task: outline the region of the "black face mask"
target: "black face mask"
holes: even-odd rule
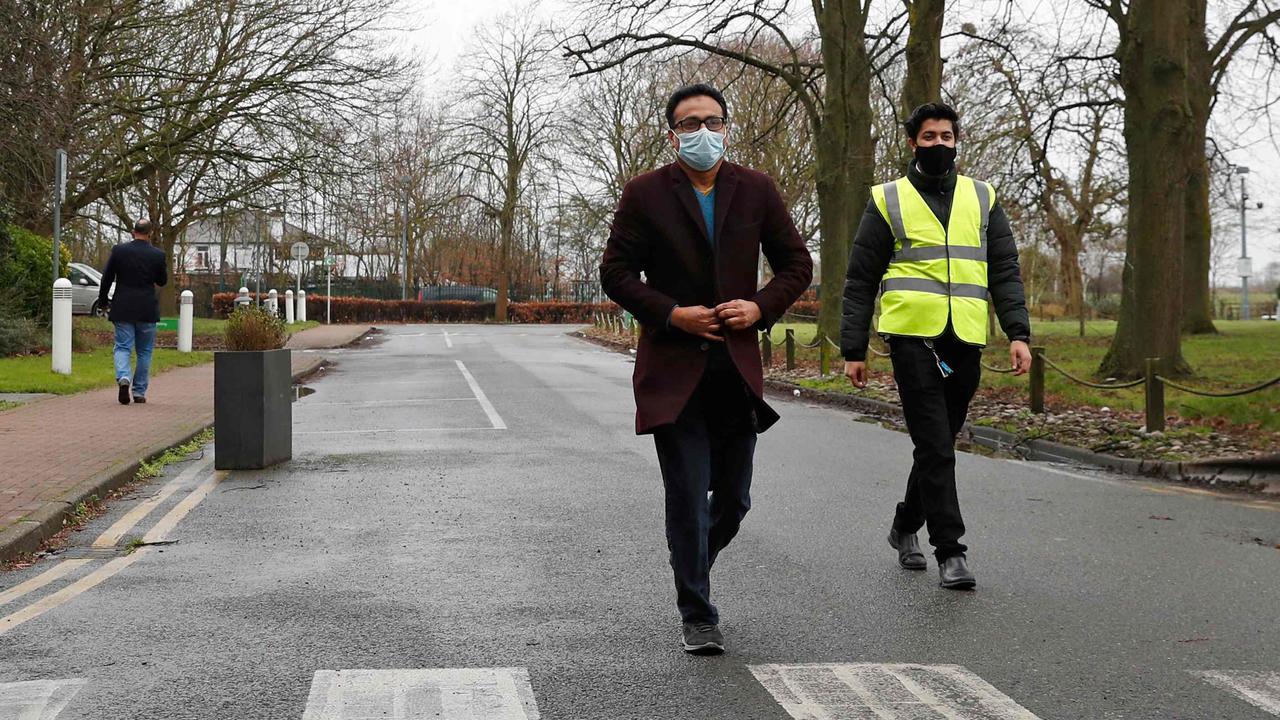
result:
[[[946,175],[953,169],[956,156],[956,148],[941,144],[929,146],[917,146],[914,154],[916,162],[920,171],[927,175],[935,177],[941,177]]]

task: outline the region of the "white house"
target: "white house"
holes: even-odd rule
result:
[[[310,272],[314,264],[322,261],[325,248],[331,244],[324,238],[287,221],[277,212],[247,211],[199,220],[188,226],[174,248],[174,272],[196,274],[222,272],[244,274],[297,273],[297,263],[289,255],[289,245],[299,240],[307,242],[311,250],[310,257],[304,263],[304,271]],[[349,254],[337,252],[335,248],[331,253],[334,278],[387,279],[397,261],[392,255],[384,253]]]

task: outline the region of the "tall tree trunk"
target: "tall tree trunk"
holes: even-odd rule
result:
[[[906,72],[901,96],[902,118],[907,117],[914,108],[926,103],[940,101],[943,64],[940,45],[944,19],[945,0],[911,0],[908,4],[909,20],[909,32],[905,50]]]
[[[504,211],[500,213],[499,222],[499,254],[497,292],[495,312],[496,321],[504,323],[508,321],[508,303],[510,284],[509,256],[514,223],[513,212]]]
[[[1085,307],[1083,295],[1083,285],[1078,257],[1081,246],[1080,238],[1067,235],[1058,236],[1059,253],[1060,285],[1061,292],[1066,301],[1066,317],[1081,318],[1085,315]]]
[[[1158,357],[1161,373],[1178,375],[1190,372],[1181,352],[1183,253],[1169,251],[1184,246],[1190,159],[1203,152],[1203,146],[1194,147],[1188,85],[1188,55],[1191,42],[1189,8],[1201,0],[1132,0],[1122,28],[1118,53],[1121,84],[1125,93],[1125,134],[1129,173],[1129,205],[1122,299],[1118,325],[1110,348],[1099,369],[1103,375],[1125,378],[1141,376],[1147,357]]]
[[[815,129],[815,167],[821,231],[819,332],[834,341],[839,338],[844,284],[852,237],[869,198],[875,163],[875,142],[872,137],[871,72],[864,36],[867,18],[860,0],[830,0],[822,5],[818,18],[826,76],[826,93],[820,126]]]
[[[1193,0],[1188,13],[1190,49],[1190,69],[1189,96],[1193,137],[1188,140],[1197,148],[1192,158],[1188,180],[1184,250],[1183,314],[1182,329],[1188,333],[1217,333],[1212,318],[1212,302],[1210,288],[1212,225],[1210,214],[1210,173],[1207,155],[1207,129],[1214,97],[1212,80],[1213,64],[1206,35],[1206,0]]]

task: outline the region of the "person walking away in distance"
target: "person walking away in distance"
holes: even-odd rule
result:
[[[109,308],[108,317],[114,326],[115,341],[113,360],[120,404],[127,405],[132,401],[141,404],[145,403],[149,381],[150,367],[159,317],[159,301],[156,288],[165,286],[168,280],[167,261],[164,252],[152,245],[153,225],[149,220],[140,220],[134,225],[131,242],[113,247],[103,273],[99,296],[99,306]],[[136,352],[136,366],[131,370],[131,359]],[[116,286],[114,296],[109,295],[113,282]]]

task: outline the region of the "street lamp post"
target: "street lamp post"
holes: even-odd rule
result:
[[[1248,255],[1247,248],[1247,224],[1248,198],[1245,177],[1251,170],[1246,166],[1235,166],[1234,170],[1235,174],[1240,175],[1241,195],[1240,205],[1241,215],[1241,254],[1238,266],[1238,271],[1242,281],[1242,293],[1241,316],[1243,320],[1251,320],[1251,313],[1249,299],[1249,279],[1252,274],[1251,260]],[[1263,209],[1263,203],[1258,202],[1255,209]]]
[[[53,208],[52,227],[53,231],[52,276],[55,281],[59,278],[61,269],[60,258],[62,206],[66,198],[67,168],[67,154],[65,150],[59,148],[55,153],[55,176],[53,196]]]

